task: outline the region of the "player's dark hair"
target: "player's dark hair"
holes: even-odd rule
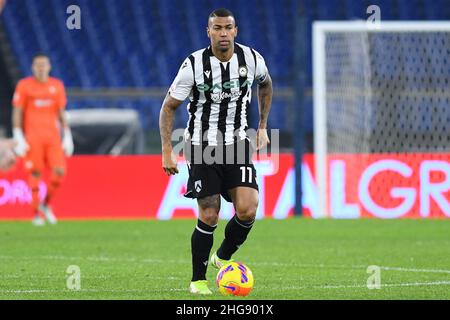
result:
[[[50,60],[50,59],[49,55],[43,52],[39,52],[35,53],[32,57],[32,61],[34,61],[36,58],[45,57]]]
[[[210,18],[217,17],[233,17],[234,19],[234,14],[229,10],[224,8],[220,8],[215,10],[209,15],[208,21]]]

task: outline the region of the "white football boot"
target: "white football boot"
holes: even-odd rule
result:
[[[32,220],[32,225],[37,226],[44,226],[45,224],[45,220],[39,215],[41,214],[36,214],[34,218]]]
[[[50,206],[42,204],[39,207],[39,209],[44,215],[46,219],[49,223],[54,225],[55,224],[57,223],[57,220],[55,216],[50,207]]]

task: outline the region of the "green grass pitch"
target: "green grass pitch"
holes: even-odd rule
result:
[[[234,258],[247,264],[254,271],[255,285],[250,295],[244,298],[231,298],[220,296],[214,282],[217,271],[210,266],[207,275],[213,292],[213,296],[203,297],[193,296],[187,290],[191,275],[190,252],[190,237],[195,224],[195,220],[149,221],[117,221],[61,222],[55,226],[33,227],[29,222],[0,222],[0,299],[230,299],[450,299],[450,220],[315,220],[293,218],[286,220],[258,220],[247,241],[236,254]],[[66,283],[69,276],[67,269],[71,264],[80,267],[80,290],[69,290]],[[366,271],[371,264],[379,267],[381,289],[367,289],[367,279],[373,274]],[[214,251],[221,243],[226,221],[221,221],[215,233]]]

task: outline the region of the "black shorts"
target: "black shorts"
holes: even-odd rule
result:
[[[248,139],[245,139],[228,146],[194,146],[187,144],[185,150],[191,150],[184,155],[187,161],[189,174],[189,179],[187,185],[187,190],[184,196],[190,198],[201,198],[212,195],[219,194],[228,202],[232,202],[228,192],[229,190],[239,186],[251,187],[258,190],[256,171],[251,159],[254,151],[253,147]]]

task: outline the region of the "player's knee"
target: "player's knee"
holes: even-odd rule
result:
[[[220,195],[211,195],[213,196],[208,196],[197,200],[199,209],[200,220],[207,224],[214,227],[219,219],[220,203]]]
[[[65,171],[64,168],[55,168],[54,167],[53,172],[56,176],[63,177],[65,175]]]
[[[213,226],[217,225],[218,222],[219,212],[216,208],[209,208],[207,209],[201,209],[199,219],[206,224],[210,225],[208,226]]]
[[[258,205],[258,201],[251,201],[245,202],[247,201],[243,201],[236,204],[236,215],[237,213],[239,219],[243,221],[251,221],[255,219]]]
[[[197,200],[199,207],[201,211],[207,211],[205,210],[211,211],[215,211],[218,213],[220,209],[220,195],[211,195],[213,196],[208,196],[201,198]]]
[[[217,224],[219,215],[220,207],[220,195],[214,195],[198,199],[199,210],[200,220],[208,225],[213,226]]]
[[[32,177],[35,178],[41,178],[41,172],[39,171],[32,171],[31,174]]]

